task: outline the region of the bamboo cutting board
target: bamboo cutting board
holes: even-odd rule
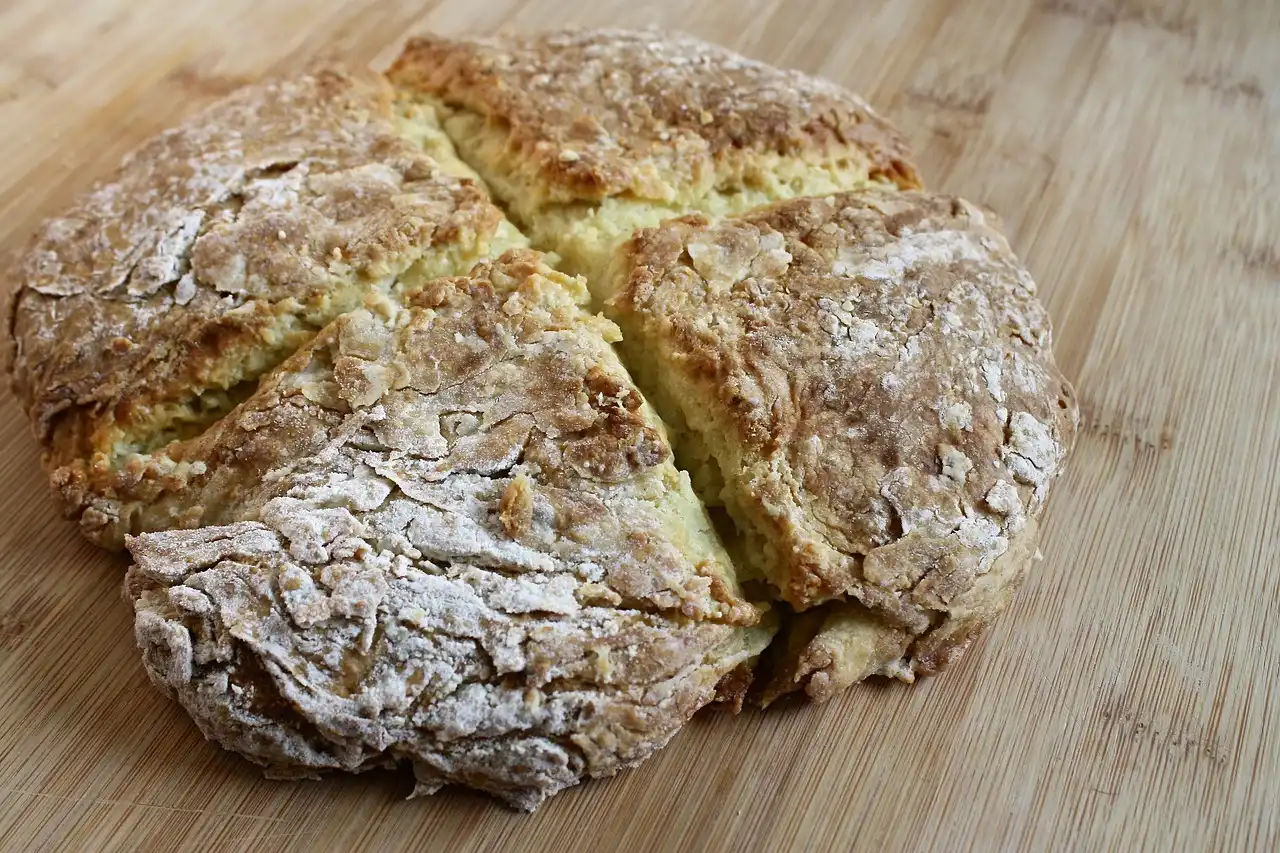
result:
[[[529,818],[462,791],[405,803],[409,774],[382,772],[310,783],[265,782],[249,764],[206,743],[184,714],[147,685],[131,637],[131,613],[118,594],[124,561],[85,545],[48,498],[29,429],[7,390],[0,402],[0,844],[4,850],[686,849],[697,850],[1280,850],[1280,5],[1272,0],[1023,0],[852,2],[841,0],[227,0],[0,0],[0,250],[16,253],[37,223],[105,173],[136,143],[243,81],[295,66],[322,50],[353,62],[386,64],[407,32],[480,32],[571,23],[675,26],[765,60],[822,74],[858,89],[913,137],[929,185],[980,199],[1001,212],[1056,321],[1058,362],[1078,386],[1083,422],[1075,457],[1050,506],[1042,562],[1003,621],[951,672],[916,686],[862,686],[823,706],[792,705],[733,718],[708,712],[642,768],[562,794]]]

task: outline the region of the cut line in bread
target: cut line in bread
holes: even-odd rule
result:
[[[637,229],[696,210],[723,216],[789,197],[824,194],[871,182],[907,188],[920,185],[904,137],[854,93],[818,78],[769,66],[687,36],[654,31],[572,30],[527,36],[507,35],[491,39],[413,38],[387,74],[395,86],[435,106],[462,156],[481,176],[536,246],[559,254],[567,270],[586,275],[595,289],[614,249]]]

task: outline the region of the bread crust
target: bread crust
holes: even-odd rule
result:
[[[667,742],[699,708],[716,698],[716,683],[760,652],[769,632],[582,602],[584,584],[568,572],[509,579],[508,567],[465,567],[378,550],[370,514],[283,498],[267,503],[262,522],[147,534],[130,541],[135,561],[126,582],[135,603],[135,633],[148,674],[157,687],[183,705],[208,737],[262,766],[274,778],[308,778],[330,770],[357,771],[411,761],[418,781],[414,794],[431,794],[446,784],[467,784],[529,812],[562,788],[638,764]]]

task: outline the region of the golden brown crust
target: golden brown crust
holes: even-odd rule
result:
[[[127,159],[116,176],[83,198],[67,213],[44,224],[21,266],[22,288],[12,305],[13,383],[58,478],[92,476],[95,470],[114,467],[121,450],[146,449],[148,424],[161,419],[164,405],[198,400],[203,392],[220,393],[278,362],[338,312],[359,306],[361,289],[389,289],[395,276],[426,255],[483,249],[503,220],[480,185],[450,176],[395,131],[389,87],[332,69],[290,80],[248,87],[144,145]]]
[[[847,597],[857,600],[890,630],[916,638],[905,654],[913,672],[933,672],[994,615],[966,599],[1005,551],[1020,551],[1073,439],[1076,413],[1072,392],[1052,361],[1048,317],[1034,297],[1034,285],[984,211],[959,199],[937,195],[864,191],[782,203],[715,224],[694,216],[640,233],[629,245],[617,271],[620,294],[612,306],[633,363],[652,358],[658,399],[678,409],[665,416],[694,434],[720,463],[724,502],[747,538],[747,548],[786,601],[801,609]]]
[[[388,73],[394,84],[434,96],[450,107],[468,110],[504,128],[527,187],[552,204],[619,196],[670,202],[684,195],[749,183],[754,159],[764,153],[821,164],[865,158],[871,177],[906,187],[920,186],[905,139],[855,94],[820,79],[760,63],[685,35],[648,30],[640,31],[582,29],[484,39],[414,38]]]

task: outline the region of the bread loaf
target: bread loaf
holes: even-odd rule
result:
[[[214,739],[281,777],[411,762],[421,792],[463,783],[529,810],[563,787],[635,764],[661,746],[704,704],[802,691],[819,701],[872,674],[908,680],[943,669],[996,618],[1036,554],[1038,520],[1074,437],[1076,402],[1053,362],[1049,320],[990,212],[962,199],[924,192],[904,137],[857,96],[829,82],[768,66],[685,36],[648,31],[577,30],[491,39],[416,38],[384,76],[327,69],[245,88],[138,149],[113,177],[42,228],[25,259],[11,317],[13,379],[65,511],[94,542],[133,553],[125,585],[148,675]]]

